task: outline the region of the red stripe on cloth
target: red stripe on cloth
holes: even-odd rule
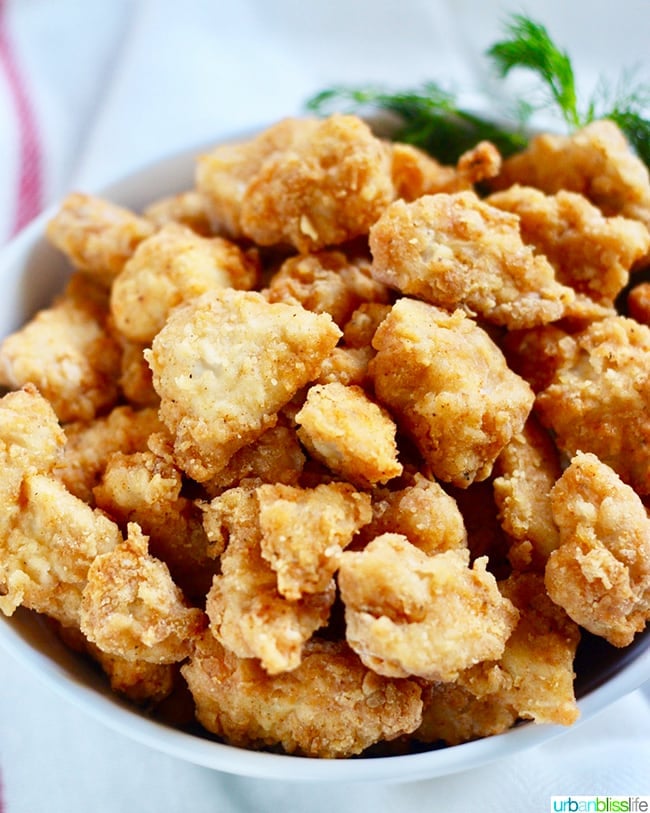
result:
[[[16,233],[39,213],[42,206],[42,156],[38,128],[27,88],[17,62],[6,22],[6,0],[0,0],[0,68],[6,76],[17,119],[19,139],[19,165],[18,184],[16,192],[16,202],[12,225],[12,233]]]

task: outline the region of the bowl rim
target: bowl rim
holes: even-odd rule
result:
[[[48,629],[42,641],[46,651],[36,648],[29,640],[39,622],[38,615],[20,607],[10,619],[0,613],[0,647],[52,691],[109,728],[141,744],[168,755],[200,766],[242,776],[289,781],[351,782],[360,781],[403,782],[435,778],[482,766],[571,732],[611,703],[637,689],[650,678],[650,637],[647,630],[639,651],[612,676],[587,692],[578,702],[581,718],[570,727],[546,724],[524,723],[500,734],[454,746],[401,755],[325,760],[239,748],[179,730],[149,717],[89,676],[77,674],[80,657],[69,650]],[[147,163],[113,182],[87,192],[136,209],[165,196],[190,188],[195,157],[215,145],[237,140],[252,133],[247,132],[192,146]],[[36,247],[45,244],[44,227],[60,205],[55,202],[0,249],[0,277],[9,269],[17,270],[17,277]]]

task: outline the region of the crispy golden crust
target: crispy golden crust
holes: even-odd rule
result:
[[[637,283],[630,291],[626,300],[628,312],[630,317],[643,324],[650,326],[650,282],[645,282]]]
[[[280,745],[286,753],[323,758],[343,758],[359,754],[374,743],[395,738],[408,733],[418,726],[421,716],[420,688],[414,681],[390,679],[377,675],[363,666],[355,654],[342,642],[311,641],[306,647],[303,661],[293,672],[268,676],[255,660],[236,658],[207,633],[197,640],[194,654],[182,669],[196,702],[198,719],[205,728],[237,746],[261,748]]]
[[[637,494],[617,476],[613,470],[591,453],[578,453],[551,492],[553,514],[560,531],[560,547],[550,555],[545,572],[546,586],[551,599],[566,610],[572,619],[591,632],[604,638],[617,647],[625,646],[631,642],[636,632],[642,630],[650,616],[650,522],[644,506]]]
[[[372,273],[375,278],[405,294],[411,295],[448,310],[461,308],[486,320],[512,329],[548,323],[561,317],[574,297],[573,290],[557,283],[552,266],[543,255],[537,255],[522,242],[517,217],[481,201],[474,192],[428,195],[411,202],[397,201],[389,206],[370,231],[370,246],[373,258]]]
[[[380,674],[395,677],[417,676],[428,680],[453,681],[465,669],[481,661],[499,658],[519,615],[511,603],[500,595],[495,578],[486,571],[487,559],[476,560],[470,569],[468,549],[456,549],[429,556],[412,545],[402,535],[386,533],[376,538],[361,552],[343,552],[339,574],[339,586],[346,609],[346,639],[365,664]]]
[[[578,334],[560,339],[561,349],[558,354],[562,360],[550,383],[537,394],[535,409],[543,424],[553,432],[557,446],[570,457],[579,451],[592,452],[613,469],[641,495],[650,493],[650,370],[648,363],[650,348],[650,328],[620,316],[614,316],[595,322]]]
[[[143,217],[152,222],[158,229],[170,223],[177,223],[189,227],[198,234],[208,237],[213,235],[212,224],[207,209],[207,204],[203,195],[195,189],[189,189],[183,192],[156,200],[145,208],[143,212]]]
[[[323,361],[338,341],[341,333],[327,314],[314,314],[302,308],[281,303],[268,303],[259,293],[227,290],[208,293],[176,309],[145,355],[153,371],[155,388],[161,397],[160,417],[174,436],[174,449],[178,465],[195,480],[206,481],[223,469],[234,453],[256,439],[277,422],[277,413],[301,387],[316,377]]]
[[[463,488],[490,475],[495,459],[514,434],[522,428],[533,404],[534,396],[528,385],[508,368],[500,350],[483,330],[460,310],[450,314],[429,304],[404,298],[398,301],[376,331],[372,345],[379,351],[369,366],[378,399],[390,409],[400,429],[411,436],[437,478]]]

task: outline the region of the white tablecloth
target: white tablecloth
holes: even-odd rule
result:
[[[487,81],[480,55],[500,31],[507,11],[526,11],[544,22],[577,61],[581,88],[592,89],[601,73],[613,77],[647,58],[650,6],[646,0],[623,0],[615,6],[608,0],[542,0],[512,3],[470,0],[185,0],[0,0],[0,245],[42,209],[73,187],[90,189],[171,152],[302,112],[307,96],[335,83],[378,82],[401,88],[432,77],[473,97]],[[19,665],[0,654],[0,813],[107,813],[115,811],[218,813],[233,811],[323,811],[391,813],[416,810],[513,812],[549,810],[551,794],[650,794],[650,690],[640,690],[558,740],[498,764],[453,777],[399,786],[314,786],[238,778],[175,761],[104,728],[52,694]]]

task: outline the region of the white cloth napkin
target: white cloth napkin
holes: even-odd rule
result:
[[[463,0],[187,0],[0,0],[0,246],[44,207],[72,188],[92,189],[174,151],[263,125],[283,116],[300,114],[307,96],[331,84],[371,82],[402,88],[432,77],[472,97],[488,84],[480,54],[500,31],[505,13],[524,11],[544,22],[577,60],[581,86],[592,89],[601,73],[612,77],[646,59],[650,12],[647,0],[627,0],[617,5],[615,25],[609,0],[541,0],[517,3]],[[328,787],[236,778],[173,760],[109,730],[58,699],[20,666],[0,653],[0,813],[99,813],[130,810],[145,812],[320,811],[482,811],[488,812],[549,810],[551,794],[650,794],[650,690],[639,690],[560,739],[491,766],[447,778],[390,787],[359,785]]]

